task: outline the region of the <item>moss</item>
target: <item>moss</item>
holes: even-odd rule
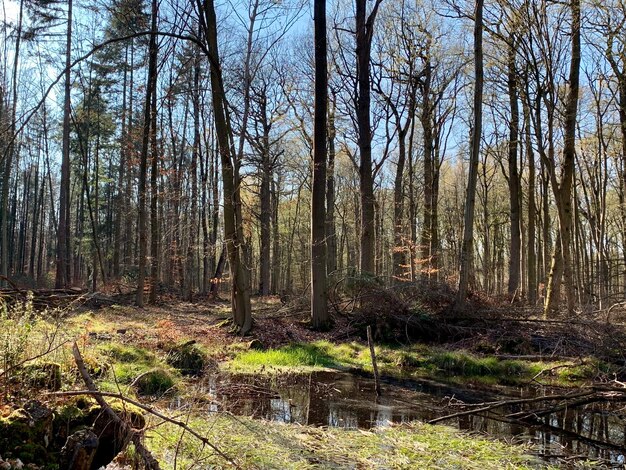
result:
[[[172,374],[168,370],[160,368],[155,368],[144,373],[137,378],[134,383],[137,389],[137,394],[145,396],[160,396],[172,390],[175,384],[175,380]]]
[[[592,380],[600,375],[606,376],[618,372],[616,367],[601,361],[594,359],[587,359],[582,363],[560,368],[556,372],[556,381],[563,385],[575,385],[587,381]]]
[[[50,462],[47,449],[42,444],[47,442],[50,436],[51,426],[51,419],[35,420],[27,410],[21,408],[14,411],[8,416],[0,419],[0,454],[6,458],[18,458],[26,464],[31,463],[39,465],[45,464]]]
[[[116,343],[108,343],[99,347],[100,351],[111,358],[119,362],[126,363],[133,363],[154,364],[156,357],[154,353],[143,348]]]
[[[61,388],[62,381],[61,368],[60,364],[53,362],[39,362],[25,365],[22,370],[22,377],[26,385],[35,388],[44,388],[49,390],[56,391]]]
[[[203,348],[195,343],[188,342],[173,348],[169,352],[166,361],[169,365],[179,370],[184,375],[191,375],[196,376],[201,374],[208,363],[207,359],[207,355]]]
[[[56,410],[54,424],[56,433],[60,432],[60,428],[67,428],[70,434],[83,426],[93,426],[96,420],[103,416],[103,411],[101,407],[93,398],[85,397],[78,397],[70,400]],[[141,429],[145,426],[145,419],[141,409],[129,403],[116,399],[110,399],[108,402],[109,406],[123,419],[130,422],[133,427]]]
[[[98,354],[91,351],[84,351],[82,355],[85,366],[87,370],[92,378],[97,379],[103,376],[109,369],[109,364],[103,360],[103,358]],[[72,369],[77,370],[74,363]]]
[[[51,459],[46,448],[40,444],[32,442],[28,442],[17,446],[12,452],[15,458],[19,458],[23,463],[28,464],[30,463],[38,465],[48,464],[51,463]]]
[[[139,395],[161,395],[174,386],[175,382],[175,376],[163,362],[152,352],[138,347],[116,343],[102,344],[98,349],[102,353],[114,360],[111,369],[112,374],[108,374],[99,384],[100,388],[106,391],[118,391],[118,384],[135,384]]]

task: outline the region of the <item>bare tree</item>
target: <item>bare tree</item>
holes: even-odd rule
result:
[[[470,163],[465,202],[463,242],[461,252],[458,290],[455,302],[455,310],[464,310],[472,265],[474,226],[474,215],[480,146],[482,131],[482,106],[484,74],[483,69],[483,49],[482,45],[483,25],[483,0],[476,0],[474,18],[474,49],[475,77],[473,103],[473,124],[470,142]]]

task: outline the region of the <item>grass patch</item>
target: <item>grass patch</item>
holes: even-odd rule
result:
[[[446,351],[435,353],[423,362],[423,366],[427,368],[432,369],[437,373],[443,373],[469,377],[499,377],[510,379],[529,376],[534,370],[529,364],[516,360],[501,360],[492,356],[482,357],[475,356],[462,351],[458,352],[452,352]]]
[[[300,469],[334,468],[343,469],[407,469],[411,468],[430,469],[450,468],[477,469],[517,469],[536,468],[539,462],[525,454],[526,449],[479,437],[465,434],[448,427],[412,423],[369,431],[359,430],[325,429],[275,423],[225,415],[215,415],[208,418],[191,417],[189,424],[236,461],[241,468]],[[201,443],[185,434],[179,444],[181,430],[166,424],[157,432],[148,434],[147,443],[164,468],[174,468],[174,454],[171,449],[178,448],[177,466],[189,466],[196,462],[203,462],[203,468],[221,468],[227,465]]]
[[[175,384],[174,376],[167,370],[162,368],[155,368],[144,373],[137,377],[134,381],[138,394],[144,396],[160,396],[172,390]]]
[[[514,385],[536,381],[549,385],[575,386],[591,379],[601,373],[606,373],[608,365],[592,360],[587,360],[581,365],[565,362],[548,362],[502,359],[492,356],[479,356],[466,351],[450,351],[431,348],[423,345],[415,345],[400,347],[380,345],[375,347],[380,374],[402,378],[412,378],[435,377],[444,381],[459,383],[470,381],[482,383],[486,385]],[[290,372],[304,372],[331,368],[343,370],[350,369],[359,369],[371,372],[372,368],[369,349],[366,345],[355,342],[336,344],[325,341],[318,341],[311,343],[299,343],[280,348],[261,351],[232,349],[232,360],[222,364],[222,368],[234,372],[250,373],[263,372],[275,373]]]
[[[118,362],[127,363],[137,363],[155,366],[156,361],[156,357],[154,353],[146,349],[133,346],[111,342],[102,345],[98,348],[100,352]]]
[[[201,374],[208,363],[208,357],[205,349],[197,344],[187,342],[172,348],[168,353],[166,361],[169,365],[179,370],[184,375],[196,376]]]
[[[137,392],[141,395],[160,395],[174,388],[178,380],[178,374],[149,350],[139,347],[111,342],[100,345],[97,349],[98,353],[110,358],[112,363],[110,372],[106,374],[100,382],[100,387],[106,391],[117,391],[117,384],[128,385],[132,383],[137,387]]]
[[[270,367],[280,369],[292,369],[296,370],[305,369],[320,369],[339,366],[339,362],[321,342],[307,344],[294,344],[277,349],[261,350],[249,350],[238,353],[228,365],[228,368],[237,371],[252,371]]]
[[[368,369],[371,365],[369,357],[369,348],[356,342],[335,344],[324,340],[308,343],[297,343],[275,349],[261,350],[248,349],[243,351],[235,349],[231,360],[222,364],[222,368],[231,371],[248,373],[274,370],[278,372],[303,372],[315,370],[322,370],[330,368],[343,370],[353,368]]]

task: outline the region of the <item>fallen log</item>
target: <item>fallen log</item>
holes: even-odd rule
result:
[[[50,289],[36,289],[26,290],[15,287],[0,289],[0,303],[12,305],[19,303],[30,302],[35,310],[40,310],[60,308],[79,301],[85,297],[85,293],[82,289],[78,288]]]

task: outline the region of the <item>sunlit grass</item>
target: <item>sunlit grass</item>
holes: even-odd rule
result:
[[[434,377],[440,380],[460,383],[468,381],[484,383],[486,385],[516,385],[535,381],[547,384],[569,386],[580,385],[582,381],[591,379],[599,372],[605,371],[608,366],[593,360],[585,360],[584,365],[572,362],[560,361],[529,361],[514,359],[503,359],[493,356],[483,356],[461,350],[451,351],[419,345],[399,347],[379,345],[375,348],[379,370],[382,374],[395,377],[412,378]],[[311,343],[296,343],[276,349],[233,351],[232,360],[222,363],[222,369],[229,371],[249,373],[262,372],[268,373],[299,372],[332,368],[340,370],[358,369],[371,372],[372,366],[369,348],[365,344],[353,342],[336,344],[326,341],[318,341]]]
[[[313,469],[326,468],[349,469],[437,469],[446,468],[479,469],[514,469],[537,468],[541,463],[525,454],[527,449],[476,436],[465,434],[445,426],[431,426],[415,422],[401,425],[367,431],[362,430],[324,429],[276,423],[218,414],[204,417],[192,416],[188,424],[234,459],[241,468],[293,469]],[[186,435],[181,438],[180,429],[167,424],[156,432],[148,435],[147,442],[154,454],[158,456],[163,468],[173,468],[175,463],[180,468],[202,462],[204,468],[220,468],[229,466],[198,441]],[[177,457],[172,451],[175,447],[179,450]]]

